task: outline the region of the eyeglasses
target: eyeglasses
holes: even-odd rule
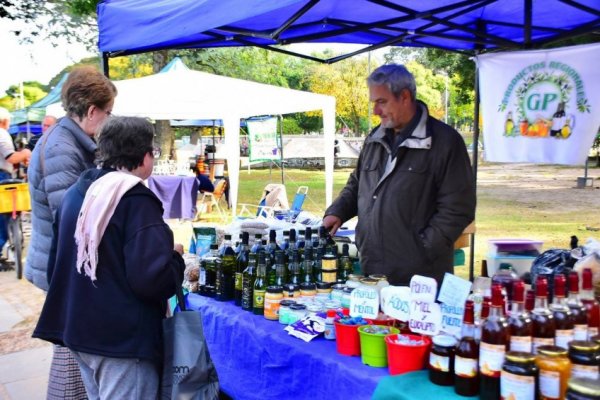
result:
[[[106,110],[102,110],[106,113],[107,117],[111,117],[112,115],[112,111]]]

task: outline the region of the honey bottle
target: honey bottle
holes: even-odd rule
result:
[[[594,296],[592,280],[592,270],[589,268],[585,268],[582,273],[582,289],[580,298],[586,309],[588,320],[588,337],[590,338],[599,334],[600,322],[600,308],[599,303],[595,300]]]
[[[532,350],[532,344],[533,324],[529,312],[525,310],[525,304],[524,300],[525,290],[525,285],[522,280],[518,280],[513,283],[512,289],[513,291],[512,295],[513,303],[512,301],[510,316],[508,320],[510,335],[510,351],[523,352],[530,353]]]
[[[554,298],[550,308],[553,314],[556,329],[555,332],[555,345],[567,350],[568,348],[568,344],[573,340],[574,322],[571,311],[567,305],[565,295],[565,291],[566,281],[565,276],[561,274],[556,274],[554,280]]]
[[[574,322],[574,328],[573,339],[579,341],[586,341],[588,338],[588,326],[587,313],[585,307],[579,298],[579,277],[577,272],[571,271],[569,274],[569,292],[567,304],[572,314]]]
[[[455,392],[460,395],[465,396],[475,396],[479,391],[478,356],[479,351],[477,343],[475,339],[474,314],[474,304],[472,300],[468,300],[465,305],[465,309],[461,334],[461,338],[455,351],[454,374]]]
[[[535,355],[537,352],[537,347],[545,345],[554,345],[556,327],[555,327],[554,316],[548,307],[547,292],[548,294],[547,280],[543,277],[538,277],[536,280],[536,295],[534,308],[531,314],[533,325],[532,351]]]
[[[489,315],[483,323],[481,329],[481,338],[479,356],[480,384],[480,399],[485,400],[496,400],[500,398],[500,375],[504,361],[504,357],[510,341],[508,324],[504,316],[503,307],[503,286],[496,284],[492,286],[492,300]]]

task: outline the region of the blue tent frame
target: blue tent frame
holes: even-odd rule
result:
[[[436,48],[471,55],[506,50],[533,49],[600,30],[600,0],[537,0],[534,6],[534,0],[279,0],[275,1],[253,0],[176,0],[153,2],[142,0],[103,0],[98,5],[99,48],[102,53],[104,72],[108,76],[109,57],[168,49],[184,49],[239,46],[254,46],[326,63],[332,63],[365,52],[388,46],[403,46]],[[363,49],[328,59],[322,59],[293,52],[278,46],[306,42],[311,43],[344,43],[365,44]],[[474,84],[475,96],[474,119],[478,122],[480,97],[477,73]],[[474,245],[475,235],[471,234],[469,277],[473,280]],[[478,160],[479,125],[475,124],[473,158]],[[473,175],[477,179],[477,162],[473,162]]]

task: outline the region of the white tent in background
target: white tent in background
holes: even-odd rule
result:
[[[114,115],[147,117],[157,120],[184,119],[222,119],[225,130],[225,145],[229,170],[230,194],[234,215],[237,202],[240,160],[239,149],[239,135],[240,119],[263,115],[273,115],[322,110],[324,129],[324,149],[326,180],[326,205],[331,204],[333,197],[333,154],[335,130],[335,97],[322,95],[205,73],[187,68],[180,59],[176,58],[170,63],[170,67],[163,72],[140,78],[118,81],[114,81],[118,91],[113,110]],[[53,115],[61,115],[52,104]]]

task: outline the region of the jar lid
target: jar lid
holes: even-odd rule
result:
[[[290,309],[293,310],[305,310],[306,308],[306,306],[302,304],[292,304],[291,306],[290,304]]]
[[[600,397],[600,381],[596,379],[581,377],[583,378],[571,378],[568,383],[568,389],[576,393],[592,397]]]
[[[531,363],[535,362],[536,357],[535,355],[531,353],[514,351],[510,351],[505,354],[506,359],[511,362],[518,363]]]
[[[268,286],[266,290],[267,293],[281,293],[283,292],[283,288],[284,287],[275,285],[276,286]]]
[[[331,272],[329,273],[336,272],[337,270],[337,268],[333,267],[335,268],[327,268],[323,266],[322,265],[321,270],[325,272]]]
[[[317,289],[330,289],[331,287],[331,283],[325,282],[317,282],[316,285]]]
[[[363,275],[355,274],[349,274],[348,276],[348,280],[352,281],[356,281],[358,282],[361,278],[365,277]]]
[[[387,281],[387,276],[384,274],[370,274],[368,277],[372,279],[374,279],[378,281],[383,280]]]
[[[547,356],[554,357],[566,356],[567,354],[567,350],[562,347],[558,346],[549,345],[545,345],[543,346],[539,346],[536,351],[540,354]]]
[[[569,342],[569,349],[570,349],[582,352],[589,352],[593,353],[598,351],[599,349],[600,351],[600,344],[590,341],[583,341],[578,340],[574,341]]]
[[[284,290],[288,292],[292,292],[297,291],[299,290],[299,286],[296,284],[285,284],[283,287]]]
[[[331,300],[324,303],[325,307],[329,309],[336,309],[341,307],[341,302],[340,302],[336,300]]]
[[[347,287],[348,286],[344,287],[343,292],[346,293],[351,293],[354,289],[355,288]]]
[[[280,305],[282,307],[291,307],[291,306],[296,304],[296,302],[292,300],[281,300]]]
[[[345,287],[346,286],[342,283],[337,283],[332,285],[332,290],[343,290]]]
[[[378,281],[379,280],[368,277],[370,278],[362,278],[360,279],[360,283],[365,284],[363,285],[373,286],[377,284]]]
[[[300,284],[300,290],[316,290],[316,285],[313,283],[312,283],[305,282]]]
[[[309,303],[311,304],[307,304],[306,307],[307,311],[315,312],[319,312],[323,309],[322,308],[320,304],[313,303]]]
[[[434,345],[445,347],[453,347],[457,344],[457,340],[453,336],[445,335],[437,335],[432,338],[432,341]]]

